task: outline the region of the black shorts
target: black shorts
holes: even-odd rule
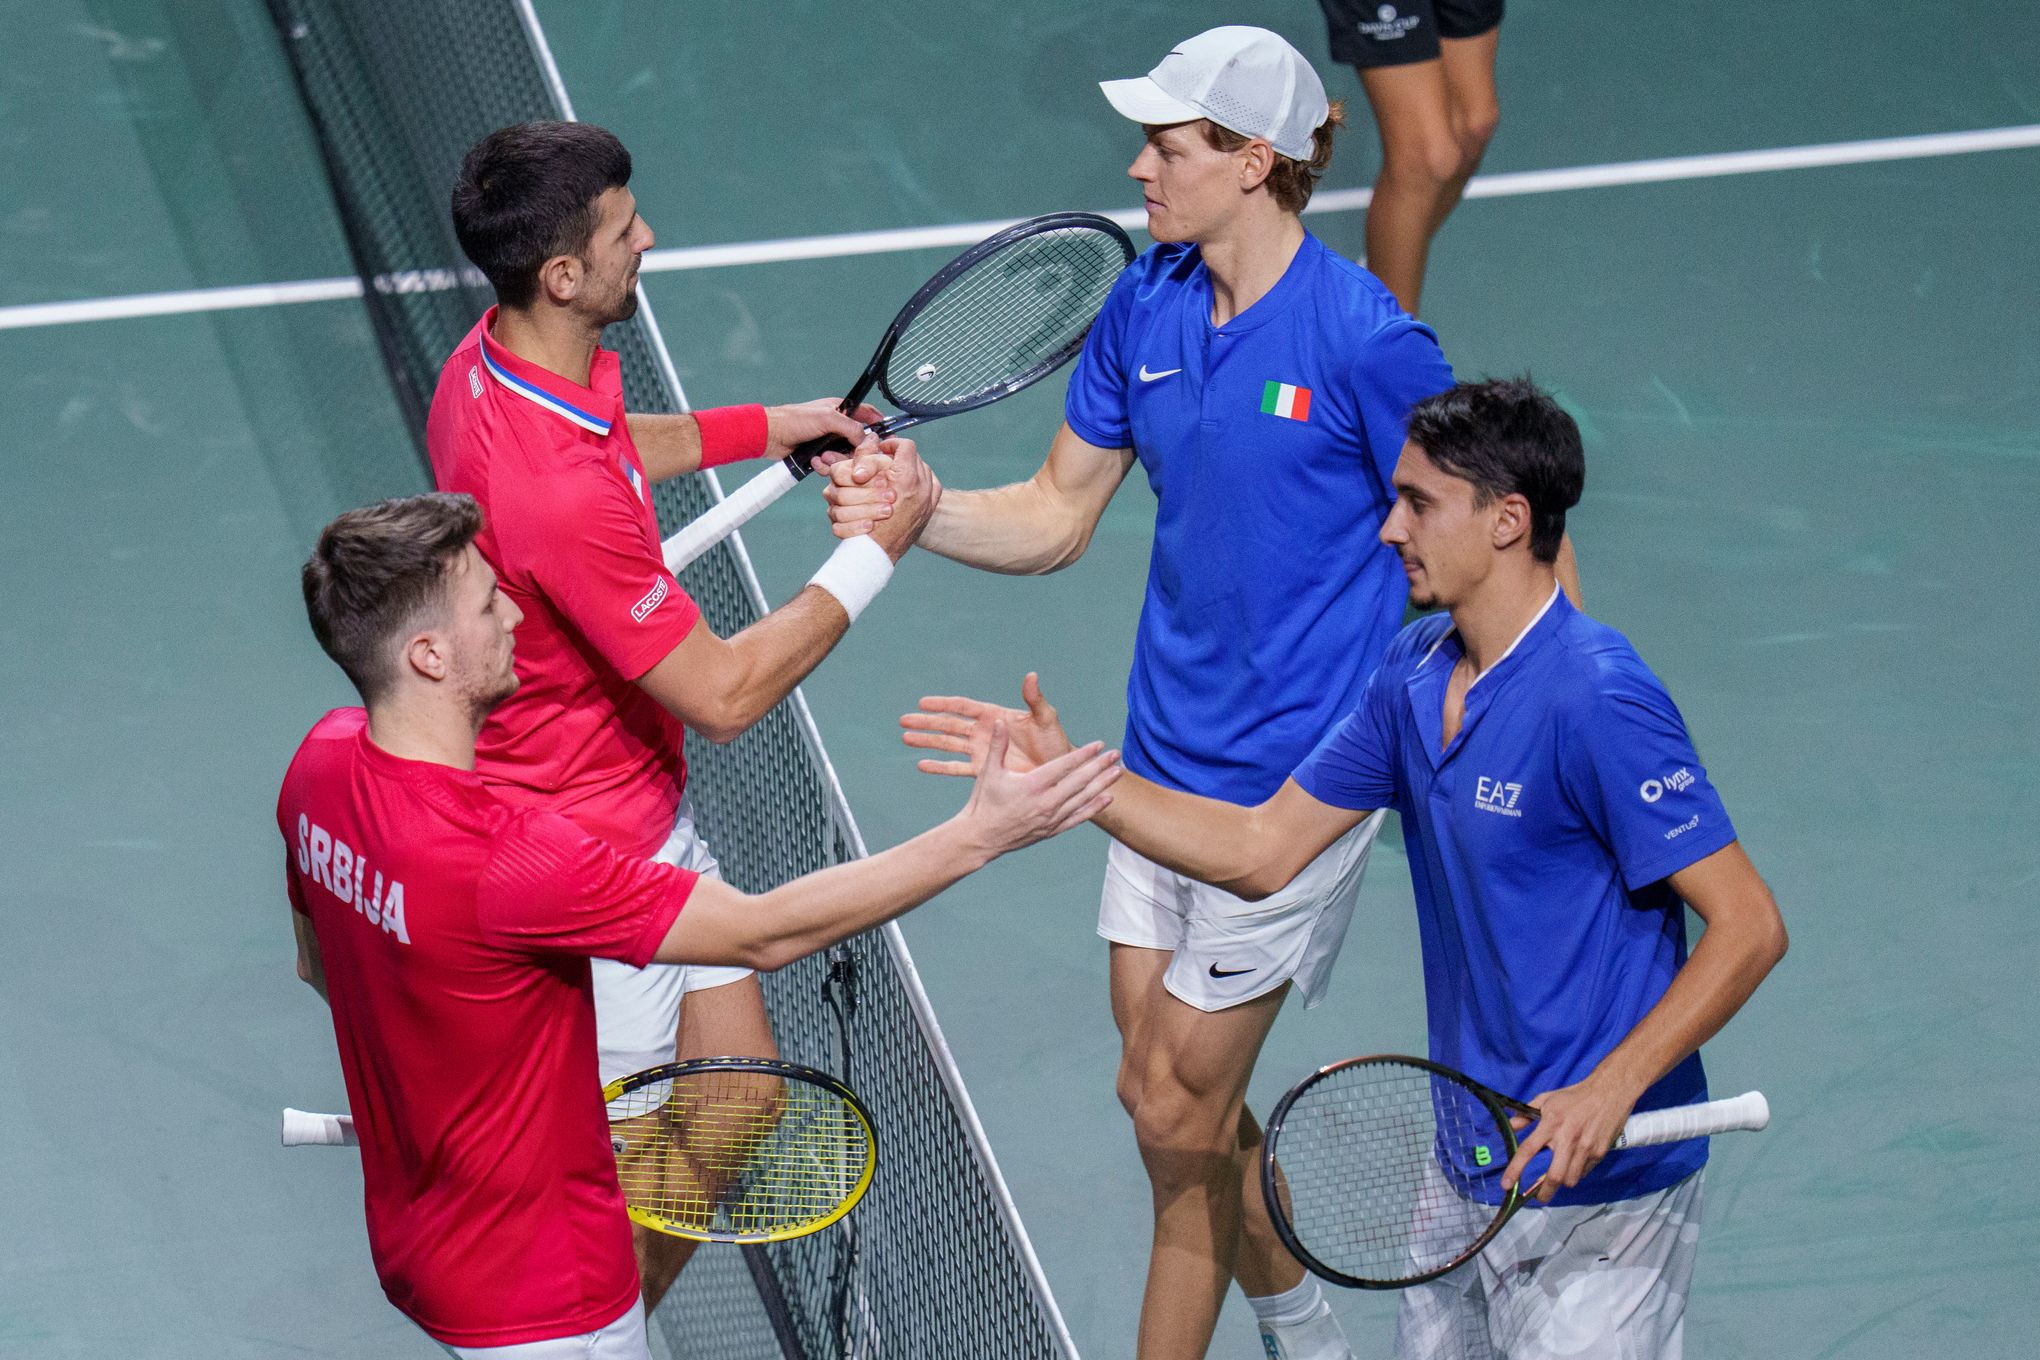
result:
[[[1401,65],[1439,58],[1440,40],[1477,37],[1498,27],[1503,17],[1503,0],[1318,0],[1327,20],[1332,58],[1337,62],[1367,68]]]

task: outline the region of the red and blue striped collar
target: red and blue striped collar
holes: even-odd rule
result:
[[[481,361],[493,379],[507,390],[600,437],[607,437],[613,428],[615,412],[620,408],[620,369],[614,352],[597,348],[590,370],[595,388],[582,387],[557,374],[522,359],[494,340],[491,333],[498,308],[492,306],[478,325]]]

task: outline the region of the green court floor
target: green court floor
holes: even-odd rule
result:
[[[1697,1357],[2017,1356],[2040,1319],[2040,1198],[2019,1151],[2040,1116],[2038,816],[2040,477],[2040,150],[2019,150],[1469,201],[1435,251],[1426,308],[1460,374],[1530,372],[1563,393],[1588,438],[1588,493],[1572,522],[1590,611],[1628,633],[1670,686],[1793,933],[1792,955],[1706,1054],[1718,1090],[1766,1089],[1773,1128],[1716,1143],[1688,1341]],[[429,1356],[434,1348],[381,1300],[368,1263],[354,1169],[276,1147],[275,1109],[343,1098],[327,1019],[293,974],[272,805],[283,764],[312,719],[352,696],[305,629],[294,574],[318,526],[344,506],[423,484],[359,303],[346,301],[0,329],[0,923],[0,1356]],[[1173,40],[1217,22],[1262,22],[1290,34],[1348,97],[1310,0],[946,3],[653,6],[555,1],[538,5],[582,117],[614,127],[636,152],[639,202],[665,247],[926,225],[1139,202],[1121,172],[1137,143],[1091,82],[1145,70]],[[347,274],[346,247],[261,0],[0,0],[0,307]],[[1673,7],[1515,0],[1501,41],[1504,123],[1485,170],[1493,173],[2040,123],[2040,12],[2013,3]],[[1148,1191],[1111,1083],[1116,1059],[1094,912],[1105,841],[1089,828],[995,866],[907,921],[905,932],[1079,1347],[1090,1358],[1130,1355],[1148,1231]],[[1035,668],[1077,733],[1116,737],[1153,510],[1136,478],[1077,567],[1046,580],[992,578],[919,554],[806,688],[866,839],[888,845],[952,812],[963,789],[913,772],[894,722],[924,692],[1007,696]],[[827,395],[861,365],[874,327],[946,254],[937,250],[647,275],[646,289],[695,403]],[[1253,1090],[1258,1106],[1323,1060],[1423,1043],[1414,924],[1400,845],[1382,840],[1329,1002],[1279,1021]],[[922,448],[952,486],[988,485],[1031,473],[1059,419],[1058,384],[926,433]],[[827,550],[817,498],[797,493],[746,533],[769,597],[790,596]],[[1362,1355],[1386,1353],[1391,1299],[1338,1299]],[[1376,160],[1362,107],[1328,183],[1366,185]],[[1233,1301],[1212,1354],[1257,1355],[1250,1317]],[[1310,219],[1336,249],[1360,249],[1357,212]]]

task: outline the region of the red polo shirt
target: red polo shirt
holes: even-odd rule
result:
[[[508,805],[468,771],[395,757],[371,742],[362,709],[340,709],[317,723],[290,764],[278,803],[291,905],[310,919],[319,946],[351,1111],[360,1140],[368,1234],[376,1269],[389,1299],[435,1338],[459,1347],[503,1346],[595,1331],[621,1315],[638,1296],[639,1283],[599,1086],[589,955],[645,965],[668,932],[699,876],[670,866],[622,856],[556,815]]]
[[[556,811],[627,854],[650,855],[664,842],[686,782],[682,724],[634,683],[683,640],[699,619],[699,609],[664,566],[648,480],[626,424],[619,362],[614,352],[597,348],[586,388],[519,358],[492,340],[493,307],[445,364],[428,419],[427,446],[438,489],[474,495],[486,518],[478,546],[526,617],[515,636],[519,691],[491,715],[478,738],[477,774],[506,800]],[[712,461],[760,453],[766,444],[764,410],[748,407],[698,413]]]

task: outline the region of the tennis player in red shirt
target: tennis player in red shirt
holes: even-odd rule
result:
[[[629,189],[631,156],[611,133],[588,124],[543,121],[499,129],[470,150],[452,196],[453,221],[465,252],[490,280],[499,300],[448,359],[432,403],[426,440],[438,489],[474,495],[486,516],[478,547],[525,618],[516,657],[521,686],[481,730],[477,774],[507,802],[556,811],[618,851],[712,873],[716,860],[697,835],[685,798],[684,727],[722,743],[754,725],[817,665],[884,584],[932,510],[936,488],[908,441],[886,441],[906,465],[911,512],[894,533],[841,546],[796,598],[727,641],[717,636],[662,562],[650,483],[738,459],[785,454],[798,442],[829,433],[875,448],[860,424],[825,401],[786,407],[739,406],[679,415],[626,414],[617,355],[600,347],[601,330],[636,313],[639,256],[655,241]],[[776,1053],[758,982],[746,967],[649,967],[602,959],[594,970],[601,1072],[605,1080],[678,1057]],[[647,1300],[654,1307],[694,1245],[640,1230]]]
[[[691,870],[623,854],[556,813],[504,800],[476,772],[476,738],[489,714],[519,690],[512,635],[525,616],[475,546],[483,516],[471,497],[434,493],[348,512],[326,528],[302,575],[307,608],[318,641],[353,681],[366,707],[328,712],[297,750],[278,800],[301,975],[329,1000],[363,1165],[368,1232],[376,1269],[391,1301],[456,1355],[523,1360],[641,1360],[648,1356],[639,1281],[600,1095],[589,959],[774,968],[908,910],[999,855],[1067,829],[1106,806],[1117,756],[1094,745],[1035,774],[1012,775],[994,758],[958,816],[904,845],[753,896]]]

